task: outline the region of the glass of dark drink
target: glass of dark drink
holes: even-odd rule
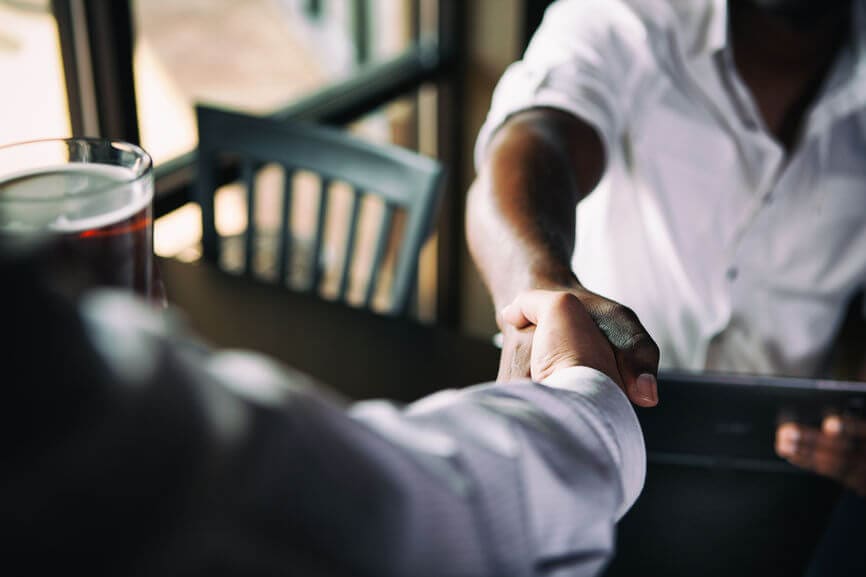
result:
[[[128,289],[147,299],[160,300],[155,294],[153,245],[152,205],[154,191],[152,161],[143,149],[128,143],[105,139],[74,138],[25,142],[0,147],[0,245],[38,244],[51,254],[50,263],[66,268],[64,277],[84,288],[100,286]]]

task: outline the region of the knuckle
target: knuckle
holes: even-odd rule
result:
[[[656,345],[648,334],[634,311],[626,306],[616,303],[612,303],[607,315],[609,322],[614,323],[629,335],[629,340],[636,343],[646,341]]]
[[[576,295],[566,292],[558,293],[551,297],[551,305],[549,311],[553,314],[561,317],[576,318],[583,315],[587,315],[587,310],[584,305]]]
[[[564,311],[571,311],[578,307],[582,308],[583,307],[579,299],[573,294],[569,292],[556,292],[551,298],[551,306],[556,309]]]
[[[638,317],[636,313],[629,307],[618,303],[612,303],[611,312],[622,320],[624,320],[629,323],[635,324],[639,324]]]
[[[627,328],[632,334],[635,343],[641,343],[645,341],[650,343],[655,347],[655,342],[647,333],[635,312],[631,308],[618,304],[617,307],[615,317],[618,323]]]
[[[641,360],[657,362],[660,356],[660,349],[653,339],[644,330],[631,335],[626,341],[622,348],[636,356]]]

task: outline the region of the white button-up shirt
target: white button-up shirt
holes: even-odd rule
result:
[[[663,367],[810,376],[821,369],[850,299],[866,285],[866,7],[864,0],[854,0],[852,41],[844,48],[804,123],[801,139],[788,156],[767,130],[755,104],[735,70],[727,42],[727,12],[724,0],[561,0],[551,5],[523,58],[508,69],[496,89],[490,112],[476,144],[476,165],[480,167],[492,133],[513,113],[533,107],[553,107],[576,114],[596,128],[605,146],[608,165],[599,186],[577,207],[577,246],[572,262],[578,278],[590,289],[632,307],[661,348]]]

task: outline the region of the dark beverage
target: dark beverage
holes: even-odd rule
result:
[[[118,166],[80,162],[0,178],[0,243],[31,236],[43,236],[51,248],[54,260],[70,268],[77,267],[77,282],[84,285],[128,288],[145,297],[151,297],[153,272],[152,201],[153,187],[150,175],[138,179],[132,170]]]

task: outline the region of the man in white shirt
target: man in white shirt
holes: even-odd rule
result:
[[[552,4],[522,59],[511,66],[501,80],[476,145],[477,180],[468,194],[467,231],[471,251],[498,309],[528,287],[574,293],[611,342],[627,390],[645,406],[657,402],[655,378],[657,367],[810,376],[822,371],[849,302],[866,284],[866,1],[856,0],[560,0]],[[854,448],[865,444],[860,426],[837,427],[832,420],[821,432],[794,425],[779,431],[778,452],[797,464],[837,478],[859,491],[866,491],[866,459]],[[529,339],[499,320],[505,337],[499,378],[526,375]],[[818,463],[815,446],[831,452]]]
[[[615,525],[642,491],[646,452],[637,418],[620,386],[615,360],[602,335],[574,296],[536,290],[518,296],[504,314],[504,321],[534,333],[531,380],[443,391],[403,407],[383,400],[346,404],[294,372],[252,352],[212,351],[184,333],[177,319],[118,292],[94,292],[72,300],[58,295],[57,282],[46,282],[40,259],[4,261],[0,253],[0,301],[5,325],[15,331],[5,348],[2,415],[4,468],[0,498],[0,529],[7,552],[4,568],[24,574],[222,576],[327,575],[513,577],[598,575],[613,553]]]

